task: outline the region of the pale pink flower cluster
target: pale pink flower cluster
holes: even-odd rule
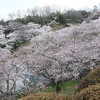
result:
[[[38,75],[39,74],[43,75],[44,77],[56,83],[62,82],[62,81],[70,79],[74,79],[79,77],[82,71],[87,70],[92,70],[97,67],[100,63],[100,18],[89,23],[85,22],[79,25],[74,25],[68,28],[65,28],[58,31],[52,32],[50,33],[52,34],[44,34],[32,39],[37,39],[32,42],[24,46],[22,46],[12,54],[8,50],[4,49],[0,49],[0,78],[2,82],[1,87],[3,83],[5,86],[4,90],[2,87],[2,92],[7,92],[16,91],[18,87],[26,86],[27,88],[27,85],[23,85],[23,81],[27,83],[29,83],[27,79],[24,78],[25,74],[30,73],[34,76]],[[26,39],[28,35],[26,35],[29,31],[29,33],[36,31],[35,30],[27,28],[23,31],[25,31],[25,37]],[[36,29],[37,31],[41,33],[41,29]],[[23,33],[19,34],[19,38]],[[31,22],[30,26],[33,25]],[[36,27],[38,27],[37,24]]]

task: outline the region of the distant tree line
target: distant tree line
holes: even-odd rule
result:
[[[23,15],[25,16],[21,18],[21,11],[20,13],[19,11],[20,14],[12,14],[13,18],[16,17],[16,19],[14,19],[14,21],[21,22],[24,24],[26,24],[30,22],[38,23],[39,24],[44,25],[49,23],[54,20],[57,22],[59,22],[59,24],[62,24],[66,26],[68,22],[69,23],[75,24],[78,23],[82,23],[86,17],[87,18],[90,14],[91,13],[85,10],[79,10],[77,11],[73,9],[67,10],[62,11],[58,8],[57,7],[53,8],[47,6],[40,10],[40,8],[29,10],[26,12],[29,14]]]
[[[32,9],[28,9],[27,11],[23,11],[19,10],[13,13],[10,13],[9,16],[9,20],[5,22],[2,19],[0,22],[1,25],[4,25],[8,23],[8,22],[14,20],[12,21],[20,22],[24,24],[26,24],[30,22],[35,22],[33,23],[41,24],[41,26],[47,24],[52,22],[50,21],[52,21],[56,20],[55,21],[60,23],[58,24],[64,24],[62,25],[66,26],[69,24],[67,23],[73,24],[82,23],[84,20],[85,19],[89,17],[92,12],[97,11],[98,7],[96,6],[95,5],[92,11],[82,10],[78,10],[72,9],[68,10],[64,9],[63,12],[60,7],[56,6],[45,6],[47,7],[38,8],[40,7],[35,7]]]

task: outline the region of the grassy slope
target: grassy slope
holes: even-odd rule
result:
[[[59,93],[64,94],[67,96],[72,98],[77,87],[79,82],[79,80],[73,80],[71,81],[70,81],[62,83],[61,90],[62,91]],[[50,88],[45,92],[55,92],[55,87],[50,87],[52,88]]]

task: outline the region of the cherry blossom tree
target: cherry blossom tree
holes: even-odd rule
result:
[[[60,84],[64,81],[65,81],[82,77],[87,74],[92,70],[100,65],[100,27],[100,19],[96,19],[98,20],[94,20],[89,23],[84,22],[84,23],[78,25],[74,25],[70,27],[67,27],[58,31],[52,32],[48,32],[48,34],[45,33],[47,32],[43,30],[39,25],[31,23],[28,25],[23,25],[20,30],[16,30],[16,35],[18,32],[19,37],[15,38],[20,41],[21,36],[25,37],[26,40],[28,35],[29,37],[29,34],[37,34],[40,32],[41,35],[37,36],[31,38],[31,42],[24,46],[20,46],[15,52],[11,53],[9,50],[0,48],[0,73],[1,87],[0,92],[4,92],[7,93],[15,91],[18,87],[22,87],[26,88],[29,86],[29,82],[25,77],[26,73],[32,74],[32,75],[37,77],[39,75],[43,76],[43,77],[48,79],[55,87],[57,92],[61,91],[60,90]],[[22,85],[24,84],[23,81],[27,85]],[[3,88],[3,85],[5,85],[5,88]],[[22,35],[25,33],[25,36]]]
[[[24,77],[28,74],[30,74],[28,69],[27,66],[27,62],[26,64],[23,60],[24,60],[24,58],[22,59],[20,56],[20,58],[15,55],[12,55],[9,50],[1,49],[0,54],[1,57],[0,62],[0,93],[4,95],[4,94],[15,93],[18,91],[19,91],[23,88],[25,90],[26,90],[30,87],[28,87],[30,82],[28,78],[27,80],[27,77]]]
[[[20,54],[23,53],[27,55],[25,60],[29,63],[29,69],[30,69],[32,73],[36,74],[40,74],[44,76],[46,78],[50,80],[51,80],[52,84],[54,84],[56,87],[56,92],[58,92],[59,84],[65,80],[67,80],[77,78],[81,75],[82,75],[82,70],[86,70],[85,69],[90,71],[91,70],[94,68],[95,68],[96,61],[92,59],[100,60],[99,59],[98,54],[96,54],[99,49],[92,48],[93,44],[89,43],[84,43],[74,44],[77,43],[77,39],[75,43],[73,43],[73,40],[71,43],[67,43],[66,40],[68,38],[64,39],[65,36],[64,36],[61,41],[61,36],[59,43],[55,43],[57,42],[52,39],[52,42],[50,38],[50,37],[46,40],[43,42],[42,40],[42,45],[40,42],[38,45],[38,49],[36,45],[36,47],[34,47],[34,44],[32,44],[26,47],[23,47],[22,51],[20,51]],[[96,42],[98,42],[97,40]],[[97,46],[99,46],[98,44]],[[67,49],[66,47],[67,45]],[[32,48],[33,47],[35,48]],[[89,49],[91,50],[88,50]]]
[[[41,75],[50,80],[52,84],[54,84],[56,88],[56,92],[59,92],[59,85],[65,80],[73,79],[84,76],[84,75],[89,74],[87,73],[95,68],[96,68],[100,61],[100,59],[99,55],[100,55],[99,51],[100,43],[99,45],[100,40],[100,36],[99,21],[100,19],[96,20],[95,20],[89,23],[85,23],[85,22],[79,25],[70,27],[69,28],[65,28],[61,30],[54,32],[53,32],[34,38],[32,42],[28,45],[24,47],[23,45],[19,50],[15,52],[19,56],[23,58],[22,62],[27,62],[29,70],[35,75],[41,74]]]

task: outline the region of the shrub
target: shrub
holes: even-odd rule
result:
[[[87,88],[84,89],[79,93],[75,96],[75,100],[100,100],[100,84],[95,84],[97,85],[92,85]]]
[[[17,100],[71,100],[69,99],[65,96],[60,94],[52,93],[37,93],[35,94],[31,94],[28,96],[24,97],[20,99]]]
[[[100,67],[97,68],[89,73],[87,76],[85,76],[79,84],[77,89],[76,92],[80,92],[82,89],[86,88],[90,85],[94,85],[98,83],[100,83]]]
[[[56,17],[57,17],[56,21],[63,25],[66,25],[67,22],[65,16],[59,12],[57,12]]]
[[[50,30],[53,31],[59,30],[64,28],[64,25],[56,25]]]
[[[20,93],[22,94],[17,94],[16,97],[16,99],[27,96],[27,94],[25,93]]]

